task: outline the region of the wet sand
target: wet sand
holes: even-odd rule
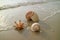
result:
[[[47,3],[46,4],[42,4],[40,5],[40,4],[33,5],[34,6],[30,5],[30,6],[22,6],[22,7],[18,7],[18,8],[12,8],[12,9],[2,10],[0,11],[0,15],[4,17],[2,17],[2,20],[0,20],[0,23],[1,25],[8,25],[8,26],[4,26],[12,29],[5,30],[5,31],[0,31],[0,40],[57,40],[58,39],[59,40],[59,37],[58,37],[59,36],[59,30],[60,30],[60,18],[59,17],[60,17],[60,2],[54,2],[54,3],[53,2],[52,3],[49,3],[47,4]],[[23,22],[27,23],[26,19],[25,19],[25,15],[27,11],[33,10],[32,11],[35,11],[38,15],[40,20],[39,22],[41,26],[41,30],[42,32],[41,33],[40,32],[32,32],[30,29],[27,29],[27,28],[23,29],[23,30],[20,30],[20,31],[13,28],[12,28],[14,24],[14,21],[22,20]],[[26,27],[29,27],[29,26],[26,26]],[[55,13],[57,13],[55,14]],[[10,25],[12,25],[10,26]],[[52,16],[51,16],[52,15]],[[11,27],[12,26],[12,27]]]

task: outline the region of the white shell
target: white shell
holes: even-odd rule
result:
[[[30,18],[34,21],[39,21],[39,18],[37,14],[35,12],[34,15]]]
[[[31,31],[40,31],[40,24],[38,23],[33,23],[31,27]]]

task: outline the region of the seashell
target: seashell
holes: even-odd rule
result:
[[[38,16],[35,12],[31,11],[29,11],[28,13],[27,11],[26,18],[28,21],[35,21],[33,22],[38,21],[39,21],[39,17]]]
[[[39,31],[40,31],[40,24],[38,23],[33,23],[31,27],[31,31],[36,31],[34,32]]]
[[[16,28],[16,29],[21,30],[24,28],[24,23],[21,22],[21,20],[20,19],[18,23],[15,21],[16,26],[15,24]]]

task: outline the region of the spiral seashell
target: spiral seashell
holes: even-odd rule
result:
[[[33,22],[38,21],[39,21],[39,17],[38,16],[35,12],[32,11],[28,11],[26,15],[26,19],[29,21],[35,21]]]
[[[31,31],[36,31],[34,32],[39,31],[40,31],[40,24],[38,23],[33,23],[31,27]]]

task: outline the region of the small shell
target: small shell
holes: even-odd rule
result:
[[[16,22],[15,21],[16,27],[16,29],[21,30],[23,29],[24,25],[25,24],[21,22],[21,21],[20,19],[18,23]]]
[[[30,20],[35,21],[39,21],[39,17],[38,16],[35,12],[31,11],[29,11],[28,13],[27,11],[26,18],[29,22]]]
[[[31,31],[40,31],[40,24],[38,23],[33,23],[31,27]]]

